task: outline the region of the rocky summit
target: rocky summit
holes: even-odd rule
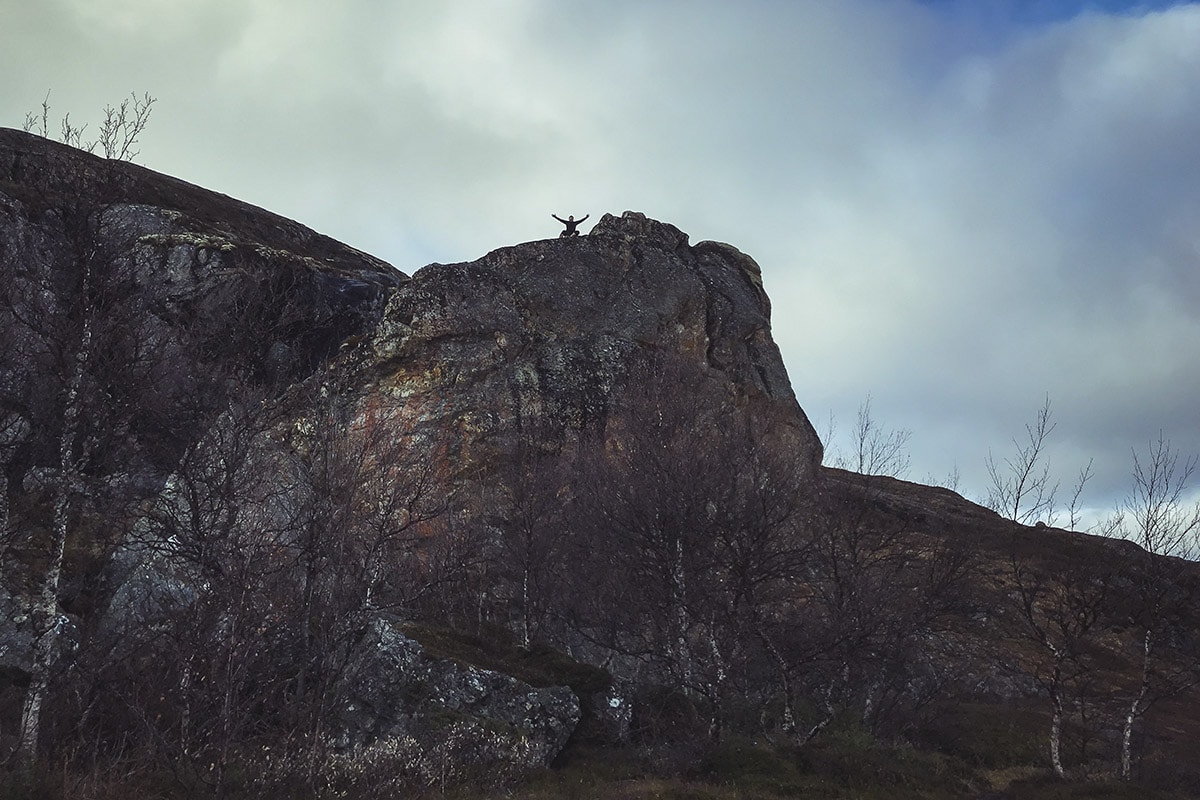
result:
[[[799,470],[813,474],[821,461],[821,444],[793,394],[779,352],[770,335],[770,308],[756,262],[730,245],[706,241],[690,247],[686,233],[633,211],[620,216],[604,215],[588,236],[537,241],[499,249],[472,263],[425,266],[392,294],[379,324],[371,334],[349,345],[356,353],[344,361],[375,414],[395,405],[415,410],[415,425],[440,440],[438,450],[456,474],[500,463],[522,443],[558,448],[591,431],[603,433],[611,416],[624,413],[626,384],[632,366],[666,355],[679,360],[677,368],[720,385],[745,414],[775,421],[763,435],[774,447],[785,448]]]
[[[1200,786],[1180,755],[1195,745],[1200,578],[1191,562],[1158,557],[1130,543],[1012,522],[945,489],[822,467],[822,445],[795,396],[771,333],[771,308],[758,263],[729,244],[701,240],[635,211],[603,215],[588,234],[512,244],[467,263],[393,266],[264,210],[128,163],[103,159],[20,131],[0,129],[0,671],[0,789],[47,797],[111,783],[119,796],[439,797],[456,788],[510,795],[533,776],[562,790],[528,796],[659,796],[656,780],[696,782],[687,796],[858,796],[891,796],[902,785],[925,797],[1043,797],[1061,780],[1159,775],[1154,792]]]

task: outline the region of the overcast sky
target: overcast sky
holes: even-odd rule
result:
[[[102,108],[135,90],[158,98],[137,162],[281,213],[412,272],[427,263],[471,260],[497,247],[558,234],[550,213],[598,216],[633,209],[676,225],[692,237],[730,242],[759,261],[774,308],[773,326],[800,403],[823,433],[832,413],[842,443],[868,393],[879,424],[911,431],[909,479],[937,483],[957,468],[961,493],[978,500],[987,492],[985,456],[1003,457],[1048,396],[1057,422],[1048,456],[1067,493],[1078,468],[1095,459],[1085,501],[1102,511],[1128,488],[1132,452],[1162,432],[1186,456],[1200,448],[1200,3],[1024,0],[663,0],[428,0],[0,0],[0,124],[18,128],[50,89],[51,114],[95,125]]]

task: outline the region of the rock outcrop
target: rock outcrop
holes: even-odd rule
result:
[[[348,337],[365,333],[376,324],[388,294],[408,278],[384,262],[261,209],[129,163],[107,160],[30,134],[0,128],[0,274],[5,282],[0,304],[40,319],[37,325],[4,330],[11,357],[0,360],[4,412],[16,412],[31,424],[34,434],[8,461],[10,486],[19,485],[21,473],[47,458],[37,440],[56,428],[54,421],[62,412],[54,383],[31,375],[51,365],[32,363],[41,351],[52,352],[69,344],[73,297],[82,263],[90,264],[90,298],[97,321],[125,330],[125,337],[142,348],[127,357],[143,359],[141,379],[156,392],[154,415],[174,414],[178,437],[158,454],[144,453],[161,475],[184,446],[201,435],[211,415],[203,413],[181,422],[181,407],[201,405],[218,411],[223,404],[222,378],[262,383],[269,393],[309,374]],[[96,328],[93,336],[107,335],[104,346],[118,340],[117,333]]]
[[[1036,673],[999,670],[996,654],[1015,641],[1036,668],[1038,646],[1012,606],[1015,564],[1035,571],[1048,599],[1089,582],[1080,565],[1104,565],[1113,627],[1086,649],[1106,652],[1114,687],[1126,686],[1143,646],[1124,602],[1151,573],[1176,588],[1170,638],[1180,663],[1195,664],[1199,579],[1190,564],[1164,572],[1134,545],[1011,523],[947,490],[821,468],[822,444],[795,398],[772,334],[760,267],[730,244],[700,241],[637,212],[603,216],[588,235],[505,246],[468,263],[427,265],[409,275],[287,219],[134,165],[106,160],[18,131],[0,129],[0,623],[0,750],[11,750],[25,700],[52,723],[40,729],[43,751],[138,763],[222,793],[239,779],[246,795],[394,795],[457,784],[494,785],[553,761],[570,741],[675,745],[701,740],[742,719],[753,736],[795,736],[799,700],[829,716],[799,723],[815,733],[833,719],[894,713],[898,732],[953,680],[1005,709],[1037,693]],[[1194,706],[1180,706],[1178,739],[1194,749]]]
[[[794,396],[779,353],[770,335],[770,310],[756,262],[730,245],[706,241],[690,247],[686,233],[634,211],[619,217],[605,214],[587,236],[536,241],[497,250],[472,263],[427,265],[393,293],[379,325],[346,362],[362,391],[361,403],[379,413],[414,413],[419,427],[440,438],[447,483],[457,484],[463,474],[503,461],[519,442],[541,437],[541,446],[553,449],[575,440],[583,431],[602,431],[621,412],[631,367],[667,353],[681,361],[681,367],[725,387],[731,403],[764,420],[763,440],[787,451],[799,470],[813,474],[823,454],[819,439]]]
[[[235,612],[256,646],[220,651],[273,678],[281,698],[335,661],[346,668],[336,684],[340,752],[421,755],[458,746],[458,760],[526,768],[547,764],[561,750],[584,712],[617,739],[628,731],[631,711],[622,696],[589,697],[587,710],[566,686],[535,688],[502,674],[431,656],[390,617],[378,615],[373,586],[334,586],[334,577],[385,583],[386,573],[435,569],[437,527],[416,527],[422,508],[396,487],[408,466],[430,466],[433,479],[418,495],[455,524],[497,499],[511,493],[513,455],[523,447],[558,453],[623,434],[623,420],[671,398],[637,393],[646,366],[664,363],[710,387],[723,416],[744,418],[760,446],[778,451],[800,479],[816,478],[822,445],[794,396],[770,329],[770,308],[755,261],[728,244],[690,241],[679,229],[633,212],[603,216],[588,236],[528,242],[498,249],[471,263],[429,265],[408,276],[373,258],[270,213],[129,164],[110,162],[21,132],[0,130],[0,324],[14,345],[0,363],[0,419],[19,419],[19,435],[3,439],[3,485],[25,535],[18,552],[0,552],[6,582],[0,596],[0,689],[19,687],[33,641],[23,609],[43,584],[35,538],[48,527],[52,494],[72,472],[72,552],[85,553],[63,579],[58,603],[92,638],[118,640],[133,663],[155,664],[160,631],[190,619],[196,648],[225,647]],[[356,488],[302,475],[319,434],[328,441],[372,438],[341,449],[344,466],[371,462],[385,478],[336,509]],[[316,659],[313,629],[321,617],[320,592],[338,601],[337,658]],[[206,692],[187,654],[174,653],[180,676],[162,695]],[[82,422],[69,471],[60,466],[67,402]],[[243,600],[226,602],[214,586],[235,587]],[[88,374],[73,386],[69,363],[84,364]],[[411,611],[403,591],[383,607]],[[86,339],[79,339],[81,317],[95,322]]]
[[[406,635],[396,622],[380,616],[368,625],[367,631],[352,654],[340,695],[342,728],[338,736],[342,747],[394,749],[394,740],[409,736],[426,743],[427,748],[437,749],[469,741],[477,753],[470,759],[479,764],[494,760],[526,769],[549,764],[565,745],[580,718],[580,702],[567,686],[536,688],[500,673],[428,655],[418,642]]]
[[[134,503],[159,492],[181,454],[203,437],[230,397],[250,383],[266,398],[308,375],[331,356],[346,337],[365,333],[379,320],[387,295],[408,278],[382,261],[269,212],[129,163],[107,160],[18,130],[0,130],[0,462],[0,677],[26,681],[33,647],[31,607],[39,591],[50,512],[46,494],[60,481],[63,422],[68,401],[81,422],[73,443],[71,499],[80,535],[71,535],[70,550],[87,554],[88,570],[67,569],[59,593],[59,651],[69,652],[78,640],[78,620],[94,625],[104,604],[119,607],[130,596],[172,594],[164,585],[150,585],[161,573],[132,570],[129,583],[101,589],[101,576],[122,572],[106,562]],[[72,363],[84,367],[74,402],[69,400]],[[79,350],[83,318],[89,319],[90,351]],[[90,279],[80,287],[85,263]]]
[[[207,394],[194,375],[212,364],[278,388],[302,379],[343,347],[338,381],[375,413],[402,406],[436,440],[450,485],[464,471],[496,460],[533,429],[561,444],[589,428],[602,428],[620,405],[621,384],[631,364],[656,352],[678,354],[697,371],[723,383],[752,416],[771,409],[772,429],[763,436],[792,452],[801,468],[811,471],[821,462],[821,443],[795,399],[770,329],[770,308],[755,261],[729,245],[705,241],[690,247],[686,233],[637,213],[604,216],[587,236],[537,241],[499,249],[471,263],[425,266],[410,279],[383,262],[268,212],[128,163],[111,162],[29,134],[0,128],[0,266],[25,278],[73,268],[75,243],[62,209],[78,208],[94,219],[94,241],[133,278],[122,290],[137,297],[144,340],[162,344],[158,359],[189,400]],[[35,410],[56,414],[56,405],[27,394],[33,383],[13,374],[17,390],[11,400],[42,433],[55,427]],[[172,457],[203,431],[185,431],[156,461],[158,480]],[[37,458],[34,443],[10,459],[10,478],[17,481]]]

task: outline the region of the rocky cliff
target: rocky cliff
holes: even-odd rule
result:
[[[663,366],[690,403],[669,412],[699,432],[731,424],[779,459],[795,482],[814,479],[822,447],[793,394],[770,330],[770,307],[756,262],[730,245],[700,241],[637,212],[604,216],[588,236],[531,242],[499,249],[471,263],[423,266],[410,276],[287,219],[131,164],[112,162],[17,131],[0,134],[0,320],[8,345],[0,366],[0,409],[3,413],[4,583],[0,590],[0,658],[10,694],[59,664],[87,661],[97,646],[131,665],[165,665],[183,714],[209,691],[189,682],[197,655],[246,660],[240,667],[256,687],[278,683],[278,704],[290,696],[342,710],[320,722],[343,747],[395,749],[403,737],[443,735],[446,713],[501,749],[487,758],[545,764],[562,746],[584,707],[591,722],[616,708],[628,727],[627,701],[599,685],[568,702],[551,685],[537,690],[495,673],[416,656],[385,613],[448,617],[478,589],[480,605],[519,605],[525,645],[530,639],[529,573],[479,586],[512,542],[502,541],[530,470],[521,453],[580,456],[582,443],[629,440],[633,419],[654,416],[679,399],[643,388]],[[379,665],[396,659],[383,640],[420,674],[388,677]],[[163,632],[186,630],[195,650],[163,649]],[[555,476],[558,503],[574,493],[564,472]],[[237,643],[250,628],[260,631],[252,652]],[[185,716],[175,721],[175,734],[196,736]],[[38,609],[34,597],[56,597],[56,610]],[[701,463],[724,456],[700,452]]]
[[[0,129],[0,543],[0,752],[92,753],[95,764],[135,755],[200,793],[387,796],[447,782],[499,783],[552,762],[572,743],[635,743],[644,755],[687,763],[731,733],[805,745],[834,724],[885,735],[940,735],[927,709],[952,719],[981,707],[1028,740],[1045,730],[1037,702],[1072,695],[1080,727],[1109,725],[1108,739],[1082,741],[1082,758],[1113,758],[1112,720],[1126,712],[1151,631],[1161,647],[1146,685],[1163,700],[1176,744],[1190,735],[1199,588],[1193,567],[1078,533],[1021,527],[946,490],[821,468],[822,446],[793,393],[770,329],[771,310],[758,264],[729,244],[701,241],[637,212],[603,216],[588,235],[513,244],[466,263],[424,265],[410,275],[277,215],[130,164],[108,161],[24,133]]]
[[[439,431],[441,452],[461,463],[489,460],[530,429],[568,439],[589,428],[604,428],[606,417],[621,405],[620,387],[630,365],[656,352],[678,354],[695,370],[720,380],[752,414],[770,407],[775,422],[768,436],[792,452],[801,468],[810,471],[821,461],[821,444],[794,397],[770,329],[770,306],[755,261],[730,245],[705,241],[689,247],[687,234],[634,212],[603,217],[588,236],[531,242],[497,250],[472,263],[423,266],[411,278],[380,261],[263,210],[127,163],[113,163],[25,133],[0,130],[0,262],[18,285],[73,269],[85,235],[88,247],[101,247],[126,273],[121,296],[139,307],[139,337],[164,341],[168,352],[155,355],[184,382],[197,371],[189,362],[219,363],[278,388],[301,379],[342,351],[337,366],[344,391],[353,383],[370,406],[400,402],[419,413],[419,427]],[[10,393],[12,409],[32,417],[40,404],[24,383]],[[66,210],[97,216],[85,233],[69,230]]]
[[[110,161],[34,136],[3,128],[0,133],[0,300],[6,351],[0,362],[5,458],[8,487],[19,487],[30,471],[48,467],[58,458],[57,438],[62,429],[68,368],[86,325],[89,345],[80,418],[95,421],[84,469],[135,476],[150,489],[168,473],[181,452],[201,435],[233,386],[252,382],[268,395],[314,371],[347,337],[370,330],[378,319],[388,294],[407,278],[383,262],[263,210],[128,163]],[[122,428],[121,442],[107,432]]]
[[[440,440],[438,450],[455,475],[502,462],[522,443],[558,449],[590,431],[602,436],[611,418],[627,412],[630,369],[666,354],[679,361],[676,368],[717,384],[740,413],[764,420],[761,440],[786,452],[800,471],[813,475],[821,459],[821,444],[793,394],[777,348],[770,335],[770,309],[756,262],[731,246],[709,241],[689,247],[687,235],[670,225],[628,211],[620,217],[605,214],[588,236],[537,241],[503,248],[470,263],[425,266],[391,295],[381,322],[370,335],[350,345],[356,352],[343,360],[373,412],[387,414],[389,407],[404,407],[417,415],[414,425]]]

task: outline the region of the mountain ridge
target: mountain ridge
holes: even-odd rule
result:
[[[725,243],[701,241],[636,211],[603,215],[589,234],[501,246],[471,262],[426,265],[409,275],[288,219],[132,164],[108,161],[20,132],[0,128],[0,393],[0,531],[0,745],[31,756],[22,728],[35,692],[48,718],[31,755],[93,743],[134,742],[197,785],[228,787],[239,765],[277,784],[243,784],[241,792],[279,791],[299,774],[255,761],[247,731],[266,731],[333,776],[348,763],[394,769],[395,788],[429,782],[438,770],[422,753],[450,747],[461,780],[484,780],[472,763],[506,782],[552,762],[582,742],[673,755],[687,767],[734,735],[810,748],[828,727],[856,726],[878,738],[937,734],[929,708],[1022,708],[1042,723],[1046,696],[1104,686],[1113,697],[1077,701],[1109,726],[1137,661],[1135,627],[1148,575],[1170,584],[1169,665],[1183,664],[1197,636],[1195,567],[1151,558],[1132,544],[1017,524],[946,489],[822,467],[823,446],[796,397],[770,330],[770,301],[754,258]],[[1047,657],[1066,648],[1040,628],[1068,603],[1090,603],[1072,665],[1094,682],[1046,687]],[[1194,698],[1171,684],[1161,753],[1187,739]],[[1112,756],[1115,738],[1083,737],[1077,769]]]

